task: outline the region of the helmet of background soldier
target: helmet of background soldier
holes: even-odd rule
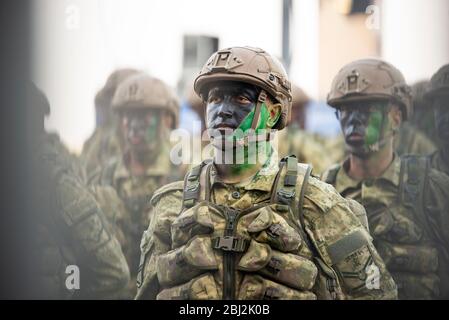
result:
[[[173,130],[178,126],[179,116],[179,101],[174,91],[166,84],[162,81],[154,77],[148,75],[144,73],[140,73],[130,77],[118,86],[112,102],[112,110],[117,111],[133,108],[139,108],[165,110],[169,112],[173,118]]]
[[[95,106],[98,107],[100,106],[108,108],[111,106],[112,99],[119,84],[131,76],[141,72],[141,71],[135,69],[129,68],[125,68],[123,69],[118,69],[111,73],[106,82],[103,88],[96,94],[95,99]]]
[[[404,76],[399,70],[389,63],[379,59],[361,59],[348,64],[341,69],[333,81],[332,86],[327,98],[327,103],[332,107],[337,108],[341,105],[350,102],[373,100],[388,100],[399,105],[401,108],[404,120],[410,119],[412,112],[412,100],[411,89],[406,83]]]
[[[292,104],[291,121],[297,121],[300,128],[304,129],[305,127],[306,107],[310,100],[309,96],[302,89],[296,85],[292,84]]]
[[[205,102],[208,88],[213,83],[220,81],[235,81],[242,82],[254,85],[262,89],[274,99],[274,102],[281,103],[282,111],[280,118],[273,128],[279,130],[283,129],[287,124],[290,114],[292,96],[291,89],[291,85],[286,72],[281,63],[275,58],[262,49],[249,47],[233,47],[218,51],[211,56],[204,66],[195,80],[194,85],[195,91]],[[260,117],[256,113],[255,118]]]
[[[425,96],[426,99],[431,100],[436,97],[442,94],[446,94],[446,96],[449,92],[449,64],[442,66],[433,76],[432,76],[430,85],[427,92]]]

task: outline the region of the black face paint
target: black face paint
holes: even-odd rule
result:
[[[445,96],[439,97],[434,100],[433,104],[435,119],[435,123],[437,134],[441,141],[445,146],[449,146],[449,95]]]
[[[235,130],[255,107],[259,91],[254,86],[247,84],[232,82],[221,82],[210,87],[207,98],[206,117],[207,129],[226,129]]]
[[[387,116],[386,113],[388,102],[360,102],[358,103],[352,103],[342,107],[337,111],[337,115],[340,121],[346,144],[350,153],[363,157],[374,151],[377,151],[385,136],[385,128]]]
[[[127,110],[121,114],[122,124],[122,130],[125,140],[130,148],[139,151],[150,151],[155,152],[160,144],[158,141],[158,136],[160,121],[160,116],[158,111],[145,109],[141,110]]]

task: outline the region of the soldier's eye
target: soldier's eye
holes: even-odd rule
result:
[[[239,95],[236,100],[238,100],[236,101],[240,104],[248,104],[252,102],[246,97],[241,95]]]
[[[214,96],[210,96],[207,101],[207,103],[219,103],[221,100],[221,98],[217,96],[213,95]]]

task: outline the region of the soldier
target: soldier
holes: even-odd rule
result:
[[[84,144],[81,156],[82,162],[86,169],[87,174],[89,174],[98,167],[107,163],[111,158],[121,154],[123,142],[120,140],[120,136],[118,132],[117,119],[111,109],[111,103],[116,90],[119,84],[131,76],[141,71],[133,69],[118,69],[109,76],[104,86],[97,94],[95,98],[96,127],[92,135]]]
[[[32,196],[28,204],[33,213],[35,224],[31,232],[33,241],[29,265],[33,267],[30,294],[32,298],[45,299],[92,299],[119,298],[129,279],[129,270],[117,239],[108,229],[103,212],[79,175],[79,165],[55,136],[46,134],[44,127],[44,118],[50,111],[48,100],[42,92],[32,84],[28,92],[28,140],[32,147],[30,161],[30,173],[29,186]]]
[[[333,185],[342,196],[351,198],[365,206],[368,215],[369,227],[373,236],[375,245],[397,283],[400,299],[431,299],[448,297],[448,270],[447,251],[449,239],[449,217],[447,213],[449,193],[449,179],[428,168],[427,157],[411,156],[398,157],[394,152],[393,139],[402,122],[410,117],[411,101],[410,89],[406,84],[402,73],[389,63],[376,59],[367,59],[353,62],[342,68],[333,81],[332,88],[328,96],[328,104],[336,109],[349,154],[348,158],[342,163],[330,168],[323,176],[323,180]]]
[[[324,146],[324,138],[320,137],[316,134],[305,131],[305,125],[306,107],[310,99],[304,92],[302,89],[296,86],[292,86],[292,113],[291,120],[286,130],[283,130],[278,133],[279,149],[279,153],[281,156],[296,155],[299,162],[306,163],[310,163],[313,167],[315,173],[320,174],[333,163],[328,155],[328,153]]]
[[[114,226],[131,271],[131,278],[129,289],[133,297],[135,293],[135,278],[137,271],[140,254],[139,245],[143,232],[149,224],[150,216],[148,202],[155,190],[161,186],[178,178],[171,165],[169,136],[171,129],[175,128],[178,122],[179,106],[178,99],[172,90],[163,82],[144,73],[140,73],[127,79],[118,87],[113,99],[112,108],[118,114],[122,138],[125,142],[123,154],[110,160],[104,167],[94,173],[90,179],[91,185],[108,185],[114,188],[122,203],[120,212],[117,216],[109,217]]]
[[[309,166],[298,164],[295,157],[287,157],[278,164],[276,151],[271,148],[271,137],[275,130],[281,130],[286,126],[291,103],[290,83],[281,64],[262,49],[247,47],[233,47],[213,53],[195,80],[195,91],[206,103],[206,124],[210,132],[215,153],[214,159],[195,167],[186,175],[185,180],[164,186],[154,194],[151,203],[154,209],[153,218],[141,241],[142,254],[139,269],[137,299],[342,299],[346,298],[373,299],[394,299],[397,293],[395,285],[371,242],[371,238],[354,214],[364,212],[362,206],[348,202],[330,186],[311,176]]]
[[[431,163],[432,167],[449,175],[449,63],[440,69],[431,79],[431,85],[426,95],[427,99],[431,105],[434,111],[436,133],[441,142],[441,147],[431,157]]]

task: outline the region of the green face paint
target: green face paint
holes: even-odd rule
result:
[[[382,112],[380,111],[376,111],[372,113],[371,113],[369,118],[368,123],[366,130],[365,141],[365,146],[369,147],[375,144],[379,141],[381,137],[381,133],[383,129],[382,126],[384,116]]]
[[[261,156],[260,153],[264,153],[265,156],[269,156],[271,152],[271,148],[269,146],[269,142],[265,141],[253,141],[257,145],[247,146],[245,145],[243,148],[244,163],[240,164],[236,164],[232,166],[232,174],[238,174],[254,165],[256,163],[250,163],[247,159],[256,159]],[[251,128],[252,122],[254,118],[255,112],[255,106],[252,111],[247,115],[229,139],[237,140],[240,141],[244,139],[248,132]],[[264,102],[261,107],[259,122],[255,130],[256,135],[261,133],[268,128],[267,124],[269,119],[269,115],[268,108]]]
[[[255,106],[252,111],[245,117],[234,133],[229,139],[233,139],[240,140],[244,138],[247,131],[251,129],[252,122],[254,118],[255,114]],[[268,108],[264,102],[261,107],[259,122],[255,130],[255,134],[259,134],[262,130],[267,129],[267,123],[269,119],[269,115]]]
[[[148,144],[156,143],[157,141],[158,134],[158,130],[159,116],[155,114],[151,117],[151,118],[147,126],[145,133],[145,142]]]

